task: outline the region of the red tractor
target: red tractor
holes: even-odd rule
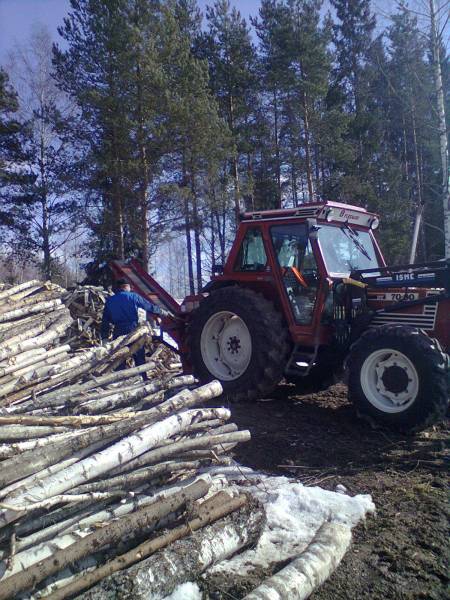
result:
[[[111,266],[116,276],[127,277],[134,289],[171,312],[163,321],[163,329],[176,341],[185,370],[193,373],[202,381],[220,379],[227,397],[235,400],[254,399],[267,396],[283,378],[325,377],[343,365],[348,373],[349,396],[359,413],[392,426],[416,429],[430,425],[445,416],[449,400],[450,304],[450,261],[423,264],[387,266],[373,233],[379,222],[377,216],[355,206],[327,202],[301,206],[297,208],[244,214],[236,238],[225,265],[216,267],[212,278],[198,295],[186,297],[180,306],[135,260],[128,262],[113,261]]]

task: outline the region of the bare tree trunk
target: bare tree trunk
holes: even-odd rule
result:
[[[232,160],[232,174],[234,181],[234,192],[235,216],[236,228],[239,222],[240,216],[240,184],[239,180],[238,159],[237,149]],[[233,95],[229,92],[228,101],[228,107],[229,113],[228,118],[230,130],[234,135],[234,102]]]
[[[444,252],[445,258],[450,258],[450,181],[449,168],[448,145],[445,109],[440,57],[440,41],[437,32],[435,0],[429,0],[431,27],[431,39],[433,66],[434,83],[437,100],[437,104],[439,123],[440,151],[441,157],[442,181],[442,190],[444,221],[445,245]]]
[[[43,261],[43,268],[42,270],[46,278],[50,280],[52,277],[50,244],[49,223],[48,207],[47,188],[45,162],[45,144],[43,132],[41,128],[40,137],[40,151],[39,166],[41,181],[42,192],[41,195],[42,219],[42,239]]]
[[[298,206],[298,198],[297,181],[297,177],[296,168],[294,162],[292,158],[291,165],[291,170],[292,186],[293,202],[294,206]]]
[[[302,99],[303,103],[304,115],[305,141],[305,151],[306,169],[308,190],[309,198],[309,202],[314,202],[314,196],[313,173],[311,162],[310,141],[309,111],[307,97],[306,92],[303,92]]]
[[[211,260],[211,264],[213,267],[216,263],[215,256],[215,235],[214,212],[215,211],[211,210],[210,217],[211,240],[210,244]]]
[[[110,226],[113,233],[113,252],[116,258],[123,260],[125,258],[124,251],[124,226],[123,205],[121,196],[120,181],[120,175],[121,171],[120,164],[120,160],[119,143],[115,123],[111,122],[110,130],[112,149],[111,197],[110,201],[111,209],[111,221]],[[114,69],[114,58],[110,52],[109,57],[109,65],[108,82],[112,98],[116,98],[117,94]]]
[[[185,155],[183,155],[183,178],[182,187],[184,191],[184,206],[185,230],[187,254],[188,269],[189,287],[190,294],[195,294],[195,289],[193,267],[192,245],[191,236],[190,208],[189,205],[189,197],[187,193],[187,175],[185,161]]]
[[[278,208],[281,208],[281,174],[280,155],[279,138],[278,115],[278,102],[276,90],[274,90],[273,95],[274,119],[274,139],[275,145],[276,167],[277,191],[277,202]]]
[[[139,242],[142,262],[145,270],[147,270],[149,265],[149,219],[148,200],[147,196],[149,184],[149,179],[147,155],[145,141],[144,124],[143,107],[142,88],[141,67],[138,63],[137,68],[138,123],[138,137],[140,168],[139,205],[139,213],[141,222],[137,224],[141,233]]]
[[[409,179],[409,167],[408,158],[407,139],[406,128],[405,117],[403,114],[402,119],[403,127],[402,131],[403,135],[403,160],[404,172],[405,178],[408,183]]]
[[[190,177],[191,181],[192,205],[192,209],[194,225],[194,239],[196,259],[196,269],[197,289],[197,293],[199,293],[203,286],[202,279],[202,262],[201,251],[200,228],[200,218],[198,209],[197,194],[195,183],[195,171],[194,166],[191,166],[191,173]]]
[[[217,211],[216,216],[217,229],[219,241],[220,251],[220,264],[224,265],[225,261],[225,242],[226,244],[225,237],[225,214],[223,213],[221,217]],[[221,220],[222,217],[222,222]]]
[[[416,129],[415,104],[413,100],[411,108],[413,141],[414,147],[415,165],[417,192],[417,203],[416,212],[413,235],[409,260],[410,263],[414,263],[416,256],[419,237],[423,217],[424,205],[422,194],[421,175],[419,165],[419,158],[417,142]]]

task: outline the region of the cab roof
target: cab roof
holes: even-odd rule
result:
[[[312,218],[334,222],[346,223],[358,225],[365,227],[370,227],[374,220],[379,218],[376,214],[372,213],[361,207],[330,201],[323,201],[325,202],[309,203],[292,208],[253,212],[245,212],[242,216],[242,222],[260,220],[277,220],[295,218],[305,219]]]

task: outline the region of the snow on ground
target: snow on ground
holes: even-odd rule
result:
[[[246,467],[216,467],[208,470],[216,482],[221,480],[223,485],[231,484],[235,493],[249,493],[265,505],[267,520],[257,545],[208,569],[207,573],[233,577],[233,573],[244,578],[255,572],[278,570],[275,565],[286,562],[303,554],[306,571],[312,570],[315,575],[311,583],[312,588],[318,587],[322,580],[326,579],[341,559],[347,548],[351,535],[351,529],[368,514],[375,512],[375,506],[370,495],[357,495],[352,497],[345,494],[345,489],[342,485],[335,493],[318,487],[306,487],[296,480],[257,473]],[[330,545],[325,547],[325,560],[317,560],[316,551],[305,552],[310,544],[314,542],[320,528],[326,523],[337,525],[328,529],[337,533],[331,538]],[[201,600],[203,597],[199,588],[195,583],[189,582],[178,586],[174,592],[163,600]]]
[[[285,477],[263,476],[249,485],[245,485],[240,475],[238,485],[239,491],[250,493],[266,506],[267,522],[256,548],[247,550],[230,559],[212,567],[211,572],[230,572],[249,573],[256,567],[266,568],[275,563],[281,562],[301,554],[313,540],[316,533],[325,522],[339,523],[351,529],[369,513],[374,512],[375,506],[370,495],[359,495],[351,497],[344,494],[324,490],[319,487],[307,487],[294,480],[290,480]]]
[[[197,584],[191,582],[187,582],[180,585],[173,591],[173,593],[163,599],[165,600],[202,600],[203,596]]]

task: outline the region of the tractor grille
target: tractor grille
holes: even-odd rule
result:
[[[421,314],[407,314],[399,312],[386,312],[375,316],[371,322],[372,325],[380,325],[392,323],[396,323],[405,325],[409,325],[427,330],[433,330],[435,327],[436,317],[438,305],[436,302],[432,304],[425,304]]]

